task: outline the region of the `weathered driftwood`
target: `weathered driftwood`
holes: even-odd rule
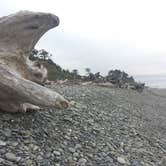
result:
[[[15,14],[0,18],[0,109],[5,111],[14,112],[25,112],[29,110],[36,110],[41,108],[39,107],[49,107],[64,108],[68,107],[68,101],[59,94],[49,89],[38,84],[43,82],[47,76],[47,70],[42,66],[38,66],[33,62],[29,60],[29,56],[32,50],[37,42],[45,32],[54,27],[58,26],[59,20],[57,16],[51,14],[45,13],[38,13],[26,11],[22,11]]]

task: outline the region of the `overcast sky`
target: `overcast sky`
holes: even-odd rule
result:
[[[166,0],[25,0],[0,0],[0,16],[4,16],[20,10],[26,10],[55,13],[60,19],[60,25],[54,29],[45,34],[38,43],[36,47],[45,49],[53,54],[53,60],[64,68],[67,69],[77,69],[82,73],[86,67],[91,68],[93,72],[101,71],[103,73],[107,73],[108,70],[113,69],[120,69],[125,71],[132,75],[137,75],[166,74]]]

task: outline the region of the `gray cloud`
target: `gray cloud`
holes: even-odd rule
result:
[[[165,54],[149,54],[135,48],[132,48],[127,45],[123,45],[119,43],[113,41],[109,41],[91,40],[87,38],[80,37],[73,34],[68,34],[61,31],[59,26],[59,28],[53,30],[47,33],[39,42],[37,46],[40,48],[45,48],[49,50],[53,53],[53,57],[54,61],[61,65],[63,67],[67,69],[78,69],[82,74],[85,68],[87,67],[91,68],[93,72],[101,71],[104,75],[111,69],[120,69],[125,71],[133,75],[150,74],[161,74],[165,73],[164,69],[166,61]]]
[[[60,26],[50,31],[42,37],[36,47],[39,48],[43,48],[49,51],[53,54],[53,60],[58,64],[67,69],[77,69],[82,73],[87,66],[94,72],[100,71],[105,74],[111,69],[120,69],[125,71],[132,75],[139,74],[166,74],[165,68],[166,60],[166,50],[164,44],[166,36],[165,29],[165,25],[161,19],[164,15],[157,11],[158,16],[154,17],[153,8],[149,8],[149,13],[148,15],[146,6],[150,4],[143,1],[139,4],[133,1],[132,8],[128,6],[128,2],[122,2],[124,7],[119,9],[119,2],[111,1],[105,1],[100,4],[95,1],[90,2],[85,0],[85,4],[82,1],[75,3],[76,1],[72,0],[66,5],[63,3],[67,1],[59,1],[39,2],[30,0],[25,3],[23,1],[15,0],[12,1],[8,0],[1,0],[0,15],[2,16],[7,15],[13,12],[24,9],[29,10],[52,12],[60,17],[61,22]],[[162,11],[166,11],[164,7]],[[142,9],[142,13],[140,13],[140,9]],[[151,4],[155,7],[157,5]],[[139,8],[136,7],[140,4]],[[142,2],[145,5],[141,5]],[[157,23],[155,27],[155,22]]]

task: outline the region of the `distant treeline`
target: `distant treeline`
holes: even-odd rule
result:
[[[84,76],[80,75],[77,69],[74,69],[71,71],[63,69],[58,65],[54,62],[51,60],[52,54],[43,49],[40,50],[34,49],[31,54],[29,58],[33,61],[37,61],[41,64],[42,64],[47,68],[48,72],[48,80],[53,81],[69,79],[67,80],[73,80],[88,81],[104,83],[105,82],[109,82],[117,86],[118,87],[132,87],[136,89],[144,89],[144,84],[140,83],[137,83],[132,76],[129,76],[126,72],[119,70],[110,70],[106,76],[103,76],[99,73],[101,72],[93,73],[92,73],[90,68],[85,68],[86,75]]]

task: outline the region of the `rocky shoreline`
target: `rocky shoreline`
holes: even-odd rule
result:
[[[123,165],[140,166],[163,166],[166,162],[166,107],[165,103],[166,99],[166,90],[147,89],[140,93],[132,90],[97,86],[93,85],[65,85],[50,85],[49,87],[63,95],[72,102],[73,106],[66,110],[52,110],[50,109],[34,112],[11,114],[4,112],[0,112],[0,165],[5,166],[90,166],[119,166]]]

